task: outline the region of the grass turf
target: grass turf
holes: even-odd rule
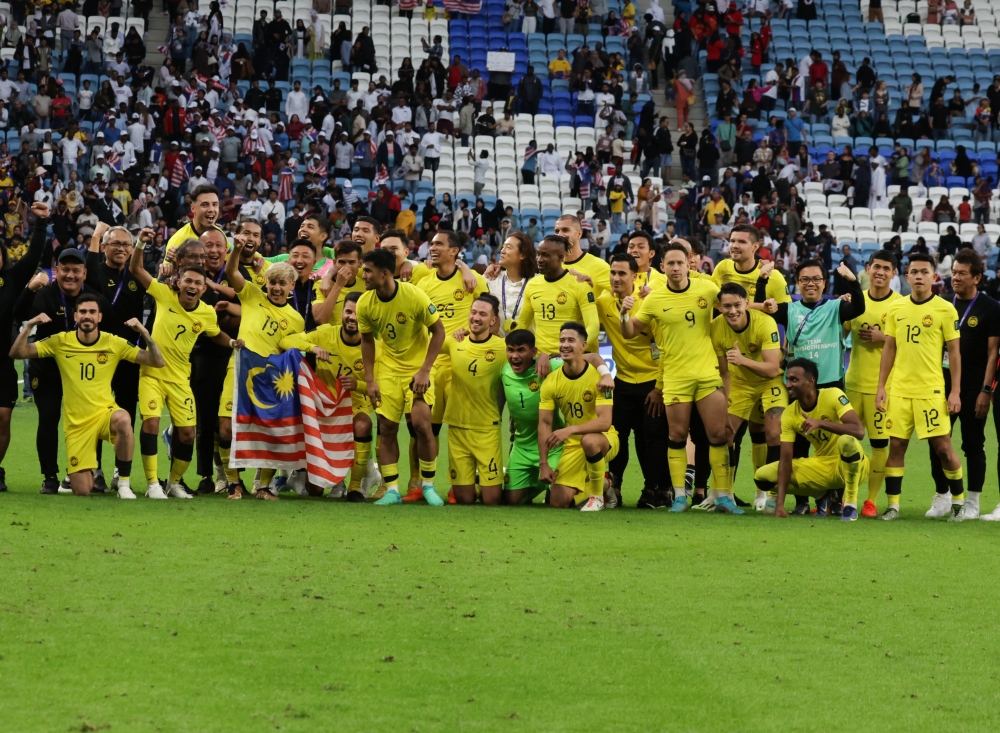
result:
[[[9,731],[438,731],[857,730],[862,724],[874,730],[996,730],[998,616],[993,571],[998,526],[986,522],[933,523],[922,516],[931,497],[925,445],[914,443],[904,491],[904,519],[891,525],[866,519],[846,526],[834,519],[742,517],[619,510],[590,516],[541,508],[376,507],[283,497],[277,504],[212,497],[161,502],[40,496],[34,445],[35,409],[15,409],[14,438],[5,463],[10,492],[0,498],[0,728]],[[633,461],[626,482],[626,503],[635,505],[638,473]],[[983,509],[993,509],[997,483],[992,465]],[[737,487],[749,495],[748,447]],[[145,490],[137,454],[133,475],[137,494]]]

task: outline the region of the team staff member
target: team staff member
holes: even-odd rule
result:
[[[313,331],[291,337],[291,341],[300,349],[307,351],[313,346],[323,349],[329,356],[329,362],[318,361],[316,371],[321,380],[335,393],[337,378],[341,380],[343,387],[351,392],[353,413],[354,457],[350,483],[346,493],[346,500],[353,503],[364,503],[367,499],[366,477],[372,444],[372,421],[370,415],[373,409],[366,392],[367,386],[363,380],[363,366],[361,350],[361,336],[357,327],[356,307],[362,293],[352,292],[345,297],[341,325],[323,325]],[[332,490],[328,498],[340,498],[343,494],[343,485]],[[309,494],[322,495],[322,489],[308,487]],[[360,249],[354,241],[345,240],[339,244],[346,243]]]
[[[541,388],[538,433],[540,470],[538,479],[551,486],[549,504],[554,508],[568,508],[585,499],[581,511],[602,511],[604,504],[605,461],[614,459],[620,445],[618,436],[612,424],[612,391],[601,384],[602,376],[584,357],[589,331],[579,322],[564,323],[560,332],[559,354],[563,361],[563,365],[548,375]],[[549,451],[561,445],[565,447],[555,467],[549,460]],[[553,430],[553,416],[556,411],[561,413],[564,427]]]
[[[85,284],[86,276],[85,254],[77,249],[66,249],[60,253],[55,270],[55,281],[37,289],[37,293],[27,288],[22,294],[15,309],[15,322],[22,322],[44,313],[49,319],[40,323],[35,335],[37,341],[62,332],[76,330],[75,314],[77,297],[84,293],[99,296],[99,303],[105,314],[110,311],[108,304],[98,292]],[[59,423],[63,393],[58,367],[52,360],[32,360],[29,366],[32,388],[38,413],[38,423],[36,431],[36,448],[43,477],[42,494],[57,494],[60,486],[58,460]],[[41,284],[37,278],[34,283]]]
[[[652,268],[652,262],[656,259],[658,252],[651,235],[644,231],[640,231],[630,234],[627,246],[627,253],[635,259],[638,268],[635,278],[636,297],[643,297],[653,290],[666,284],[666,278],[664,274]]]
[[[437,453],[437,445],[431,424],[431,409],[434,399],[431,370],[443,343],[445,331],[434,306],[425,293],[415,286],[393,279],[397,261],[391,251],[380,248],[365,255],[363,263],[366,292],[358,303],[358,326],[362,336],[362,358],[368,394],[378,415],[380,469],[387,488],[383,497],[376,504],[401,504],[398,469],[399,449],[397,435],[400,420],[409,412],[418,439],[419,463],[424,498],[432,506],[442,506],[443,501],[434,488]],[[383,347],[376,362],[376,336]]]
[[[901,296],[889,287],[896,274],[897,264],[895,256],[890,251],[882,250],[872,255],[866,268],[871,284],[869,290],[865,292],[865,308],[863,317],[851,320],[843,326],[851,335],[851,356],[845,380],[847,397],[866,429],[871,447],[871,471],[868,481],[867,497],[860,514],[866,517],[877,517],[876,499],[882,487],[889,450],[889,438],[886,429],[886,415],[874,407],[878,383],[878,373],[885,336],[885,326],[888,311]]]
[[[763,426],[767,449],[766,464],[779,459],[782,412],[788,405],[788,397],[782,378],[780,338],[777,323],[764,312],[749,310],[747,293],[741,284],[731,282],[722,286],[719,297],[719,309],[721,314],[712,321],[711,328],[712,340],[728,400],[728,416],[731,432],[736,436],[741,435],[743,427],[754,411],[760,411],[764,417]],[[754,502],[754,510],[761,511],[765,509],[767,497],[765,492],[757,491]],[[733,477],[738,463],[739,441],[735,441],[730,454]],[[760,466],[754,465],[755,472]]]
[[[443,416],[444,423],[448,425],[448,459],[453,493],[456,503],[468,505],[475,503],[477,482],[483,505],[500,506],[503,495],[503,468],[501,446],[500,412],[498,398],[501,386],[501,373],[506,364],[506,348],[503,340],[494,334],[499,318],[499,304],[493,295],[481,294],[470,305],[468,319],[468,333],[461,341],[446,337],[441,352],[448,357],[447,363],[439,368],[452,372],[446,388],[451,392]]]
[[[504,336],[517,328],[523,304],[524,291],[529,281],[537,272],[537,258],[533,240],[524,233],[514,231],[508,236],[500,249],[497,269],[491,276],[489,267],[485,275],[490,293],[500,301],[500,325],[498,335]]]
[[[964,519],[978,519],[980,515],[980,499],[986,476],[985,429],[991,401],[1000,341],[1000,305],[987,294],[979,292],[978,287],[985,269],[981,257],[971,248],[963,248],[955,255],[952,267],[952,288],[955,293],[952,302],[958,314],[959,347],[961,355],[960,411],[951,416],[953,429],[955,421],[961,421],[962,450],[966,457],[968,493],[963,506],[962,515]],[[948,494],[948,485],[937,453],[931,449],[930,454],[932,475],[939,495]],[[952,392],[952,375],[946,359],[943,371],[946,394]]]
[[[362,251],[360,245],[352,240],[344,239],[337,243],[334,249],[334,262],[332,267],[328,268],[320,283],[320,290],[324,296],[323,301],[315,304],[313,311],[313,317],[318,324],[340,325],[342,321],[342,312],[347,298],[352,292],[360,294],[364,292],[363,279],[358,276],[360,271]]]
[[[709,498],[714,499],[715,506],[733,514],[743,514],[731,497],[726,397],[711,339],[710,327],[713,307],[717,300],[719,289],[713,282],[703,279],[690,279],[688,272],[688,250],[679,241],[666,244],[663,262],[668,280],[666,286],[655,291],[645,299],[638,313],[630,315],[627,302],[622,305],[620,329],[625,338],[634,338],[646,326],[654,323],[661,365],[662,392],[669,427],[668,462],[672,485],[678,489],[684,485],[687,463],[686,449],[692,406],[698,410],[707,433],[714,488]],[[677,490],[671,511],[684,511],[687,507],[687,495]]]
[[[33,220],[28,251],[17,262],[9,266],[6,248],[0,247],[0,271],[3,275],[0,279],[0,355],[0,462],[4,460],[10,441],[10,427],[12,412],[18,397],[18,377],[14,360],[9,357],[10,342],[13,335],[15,306],[22,293],[31,292],[25,289],[33,278],[46,245],[46,232],[49,214],[48,205],[37,202],[30,207]],[[0,492],[6,491],[5,470],[0,466]],[[47,275],[39,274],[39,282],[44,278],[47,282]]]
[[[192,202],[191,207],[191,221],[179,229],[167,242],[167,250],[173,250],[189,239],[198,239],[208,230],[213,228],[218,229],[225,237],[225,231],[215,223],[218,221],[220,211],[219,194],[218,189],[212,185],[201,185],[190,192]]]
[[[839,388],[818,389],[818,368],[808,359],[796,359],[788,362],[786,373],[788,395],[793,402],[781,417],[780,461],[770,463],[755,472],[755,479],[759,488],[770,492],[776,488],[777,494],[773,509],[776,517],[788,518],[784,503],[787,494],[814,496],[824,513],[829,492],[843,491],[844,504],[841,521],[857,520],[856,504],[859,484],[866,480],[870,470],[870,463],[860,442],[864,435],[864,428],[846,396]],[[796,458],[795,442],[800,437],[806,439],[813,449],[813,456]]]
[[[583,323],[588,333],[587,347],[590,352],[597,353],[600,327],[596,306],[596,297],[593,290],[585,283],[580,282],[562,267],[569,243],[565,237],[557,235],[549,235],[542,240],[537,249],[538,274],[526,286],[518,328],[534,328],[537,348],[539,352],[537,368],[541,374],[548,375],[548,356],[559,352],[562,324],[570,321]]]
[[[911,253],[906,277],[911,287],[911,296],[899,299],[889,310],[886,320],[886,338],[882,353],[875,408],[887,412],[886,428],[890,438],[890,452],[886,469],[886,493],[890,505],[880,518],[890,521],[898,518],[906,449],[914,430],[920,440],[926,439],[939,456],[951,494],[950,508],[947,494],[937,494],[926,517],[937,518],[951,515],[950,520],[961,521],[964,500],[962,466],[951,444],[949,414],[959,413],[961,409],[962,360],[959,343],[958,316],[955,306],[932,293],[936,263],[930,255]],[[946,347],[949,359],[952,381],[951,391],[946,393],[941,358]]]
[[[580,220],[575,216],[566,214],[557,220],[554,229],[555,234],[566,239],[567,243],[566,253],[563,264],[564,268],[588,277],[595,296],[610,289],[609,266],[604,260],[588,253],[583,253],[580,243],[583,231]]]
[[[289,252],[288,263],[296,270],[297,278],[291,294],[293,307],[302,316],[306,326],[306,330],[315,330],[318,324],[314,317],[314,307],[326,300],[321,290],[320,281],[312,278],[313,270],[317,256],[317,250],[311,241],[307,239],[297,239],[292,242]]]
[[[143,419],[140,437],[140,450],[147,483],[146,497],[155,499],[178,498],[187,499],[192,497],[180,483],[192,459],[197,417],[191,382],[191,352],[201,334],[223,348],[230,349],[243,345],[220,330],[215,308],[200,299],[207,289],[207,275],[199,265],[191,265],[180,268],[171,286],[155,281],[143,266],[143,248],[156,236],[152,229],[143,229],[139,235],[139,242],[131,257],[130,272],[139,284],[158,304],[152,333],[156,342],[161,344],[165,365],[159,369],[141,368],[139,389],[141,414]],[[159,482],[157,472],[159,420],[164,406],[169,410],[174,433],[171,443],[171,463],[166,493]]]
[[[135,499],[130,487],[130,475],[134,444],[132,426],[128,413],[116,404],[110,387],[119,360],[129,360],[146,367],[161,368],[166,364],[156,344],[137,318],[127,324],[144,338],[149,351],[143,350],[123,339],[98,329],[103,316],[98,296],[84,293],[75,299],[73,317],[77,327],[28,344],[28,337],[34,327],[49,323],[48,313],[40,312],[28,321],[9,351],[12,358],[37,360],[52,358],[60,374],[65,397],[62,414],[71,489],[76,496],[89,496],[93,487],[93,470],[97,465],[95,447],[99,441],[113,442],[115,448],[119,498]]]
[[[667,425],[662,410],[662,399],[653,394],[659,372],[659,352],[649,326],[633,338],[627,339],[622,335],[620,325],[625,302],[631,302],[627,311],[629,318],[639,312],[644,299],[636,297],[638,264],[631,254],[612,255],[610,266],[610,289],[597,297],[597,310],[601,325],[611,343],[616,372],[614,379],[615,393],[612,422],[623,447],[609,464],[614,495],[605,497],[605,504],[610,508],[620,505],[621,485],[629,461],[628,442],[631,432],[635,432],[636,455],[643,475],[643,488],[637,506],[641,508],[655,508],[668,506],[667,493],[671,487],[669,471],[660,457],[666,453]],[[642,241],[644,250],[648,240],[643,236],[630,239],[630,249],[634,240]]]

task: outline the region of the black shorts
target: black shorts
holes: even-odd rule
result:
[[[18,376],[14,360],[5,355],[0,360],[0,408],[14,408],[17,403],[19,393],[18,380]]]

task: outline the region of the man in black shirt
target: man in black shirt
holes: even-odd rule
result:
[[[951,125],[951,116],[947,108],[944,103],[943,97],[938,97],[931,102],[930,118],[934,140],[942,140],[947,138],[948,130]]]
[[[980,515],[980,498],[986,475],[985,427],[991,401],[1000,341],[1000,306],[994,299],[977,289],[985,270],[981,257],[971,249],[963,248],[955,257],[952,268],[952,285],[955,295],[952,301],[958,313],[959,344],[961,356],[961,412],[951,416],[952,422],[961,421],[962,435],[962,450],[966,457],[968,493],[960,516],[964,519],[977,519]],[[950,493],[938,456],[931,450],[931,469],[938,493]],[[951,374],[946,362],[944,370],[946,395],[951,389]],[[1000,521],[1000,507],[991,514]]]

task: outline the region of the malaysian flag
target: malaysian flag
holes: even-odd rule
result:
[[[456,13],[477,14],[481,12],[482,6],[482,2],[473,0],[443,0],[443,4],[446,10],[450,13]]]
[[[256,467],[289,470],[306,469],[309,482],[318,487],[329,488],[345,479],[353,463],[354,445],[351,395],[338,381],[336,395],[318,378],[297,349],[267,357],[260,356],[244,348],[239,350],[235,361],[233,431],[230,468]]]

